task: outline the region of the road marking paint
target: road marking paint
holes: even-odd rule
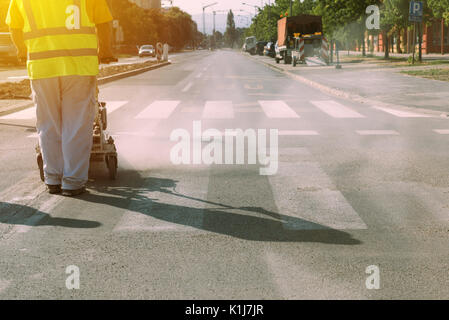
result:
[[[274,100],[272,101],[258,101],[267,117],[270,118],[301,118],[283,101],[279,101]]]
[[[263,112],[261,108],[259,107],[244,107],[246,108],[241,108],[235,109],[235,112],[238,113],[261,113]]]
[[[8,77],[8,79],[13,80],[22,80],[29,79],[29,76],[27,75],[23,75],[25,76],[14,76]]]
[[[123,137],[126,136],[135,137],[150,138],[155,136],[155,133],[153,132],[119,132],[111,134],[112,137],[117,138]]]
[[[39,137],[38,133],[34,133],[28,136],[27,137],[27,138],[34,139],[38,139]]]
[[[204,73],[200,73],[195,77],[197,78],[201,78],[203,74]]]
[[[155,101],[141,112],[141,113],[136,116],[135,119],[166,119],[170,117],[180,103],[180,101]]]
[[[435,132],[442,135],[449,135],[449,129],[434,129],[436,130],[432,130]]]
[[[359,130],[358,129],[357,134],[364,136],[375,135],[398,135],[400,134],[396,131],[392,130]]]
[[[106,106],[108,114],[110,114],[115,111],[117,110],[128,103],[128,101],[106,101]]]
[[[399,110],[391,109],[392,108],[379,107],[375,106],[374,109],[380,110],[387,113],[391,114],[397,117],[404,118],[428,118],[432,117],[430,115],[420,114],[412,112]]]
[[[184,93],[190,90],[190,89],[193,85],[193,83],[191,82],[189,83],[182,89],[182,93],[183,91]]]
[[[204,215],[203,211],[206,207],[206,203],[209,183],[209,169],[205,175],[197,175],[181,179],[180,177],[168,174],[158,175],[153,175],[148,180],[148,185],[143,185],[136,200],[131,199],[131,203],[128,209],[114,228],[112,232],[137,232],[142,231],[147,232],[180,231],[185,232],[192,231],[196,231],[202,227]],[[175,186],[164,186],[165,181],[171,180],[178,181]]]
[[[19,111],[5,116],[0,117],[1,120],[28,120],[35,119],[36,117],[36,107],[32,107],[24,110]]]
[[[320,134],[316,131],[302,130],[282,130],[280,131],[279,132],[279,136],[317,136]]]
[[[272,190],[275,202],[281,216],[283,223],[283,227],[287,230],[306,230],[335,229],[343,230],[346,229],[367,229],[366,225],[348,202],[340,191],[338,191],[330,178],[321,168],[318,162],[314,161],[312,156],[307,148],[290,148],[286,149],[280,149],[279,168],[277,174],[268,177]]]
[[[208,119],[230,119],[234,118],[234,114],[233,105],[231,101],[207,101],[203,112],[203,118]]]
[[[365,118],[364,116],[357,112],[335,101],[331,100],[326,100],[328,101],[311,101],[311,103],[324,112],[330,116],[334,118],[344,119],[347,118]]]

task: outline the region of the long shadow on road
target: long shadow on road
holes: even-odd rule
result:
[[[97,180],[90,188],[97,192],[81,196],[81,199],[90,202],[133,211],[137,214],[144,214],[160,220],[176,224],[188,226],[202,230],[246,240],[259,241],[290,242],[313,242],[329,244],[352,245],[358,245],[362,242],[353,238],[349,233],[331,228],[298,218],[284,215],[280,213],[272,212],[259,207],[235,207],[220,203],[190,197],[176,192],[177,181],[169,179],[164,179],[153,177],[143,177],[135,171],[120,172],[121,179],[111,185],[110,181]],[[163,203],[156,198],[159,193],[167,194],[175,198],[194,200],[214,207],[202,209]],[[296,226],[301,226],[301,230],[285,230],[282,222]],[[246,215],[232,212],[237,210],[241,212],[249,212]]]

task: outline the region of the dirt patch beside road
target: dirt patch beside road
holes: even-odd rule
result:
[[[449,82],[449,68],[436,68],[432,69],[423,70],[409,71],[403,71],[402,73],[410,75],[434,80],[447,81]]]
[[[31,99],[31,95],[30,80],[24,80],[20,82],[14,82],[0,83],[0,100],[16,100]],[[106,77],[125,72],[143,68],[148,67],[154,65],[158,63],[157,61],[148,61],[141,63],[130,64],[124,65],[114,65],[102,67],[99,74],[98,78]]]

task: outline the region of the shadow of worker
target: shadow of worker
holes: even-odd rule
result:
[[[176,192],[176,186],[178,181],[156,177],[142,177],[136,172],[129,171],[120,173],[120,180],[111,185],[109,181],[97,181],[88,188],[97,191],[94,193],[83,195],[80,199],[90,202],[123,209],[132,212],[149,216],[161,221],[190,227],[214,233],[252,241],[293,242],[314,242],[327,244],[354,245],[362,244],[359,240],[353,238],[349,233],[339,230],[332,229],[328,227],[296,217],[288,216],[281,213],[269,211],[259,207],[236,207],[196,198]],[[187,202],[195,206],[179,205]],[[166,202],[158,200],[163,197]],[[155,221],[149,223],[159,223]]]
[[[5,224],[37,227],[42,226],[54,226],[66,228],[81,229],[86,229],[97,228],[101,226],[101,223],[95,221],[53,217],[48,214],[31,207],[12,203],[0,202],[0,223]]]

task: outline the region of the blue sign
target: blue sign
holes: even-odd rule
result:
[[[422,22],[423,18],[423,16],[424,6],[422,1],[411,1],[410,4],[409,16],[409,20],[412,22]]]

